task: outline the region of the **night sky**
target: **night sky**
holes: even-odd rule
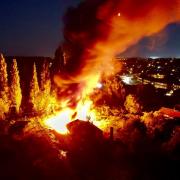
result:
[[[0,52],[6,55],[33,56],[49,56],[53,57],[55,51],[57,47],[63,39],[62,31],[63,25],[62,21],[62,17],[64,13],[69,6],[74,6],[78,4],[80,0],[28,0],[5,0],[0,2]],[[128,49],[122,56],[142,56],[147,57],[151,56],[172,57],[180,57],[180,24],[172,24],[167,27],[163,32],[152,37],[143,39],[139,44]]]

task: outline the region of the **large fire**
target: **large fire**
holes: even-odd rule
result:
[[[110,75],[115,74],[120,71],[121,67],[117,61],[114,61],[114,57],[128,49],[130,46],[134,45],[144,38],[152,36],[157,33],[160,33],[168,24],[179,22],[180,20],[180,5],[179,0],[150,0],[144,1],[124,0],[120,1],[114,0],[100,0],[96,1],[84,1],[77,7],[68,11],[65,17],[64,37],[65,41],[63,44],[64,52],[67,58],[65,60],[66,62],[64,68],[60,74],[55,75],[54,80],[57,85],[61,90],[59,96],[61,100],[65,104],[60,111],[45,121],[45,124],[61,133],[67,133],[66,124],[75,119],[87,120],[91,119],[93,122],[94,116],[91,112],[91,108],[92,102],[87,98],[91,92],[92,93],[102,76],[106,78]]]
[[[71,107],[66,107],[58,112],[56,112],[52,115],[46,119],[44,120],[44,124],[50,128],[55,130],[56,131],[61,134],[67,134],[68,132],[68,130],[66,126],[68,123],[76,119],[79,119],[85,121],[95,121],[95,111],[94,113],[91,109],[92,101],[90,100],[83,100],[85,101],[80,101],[75,109],[69,108]]]

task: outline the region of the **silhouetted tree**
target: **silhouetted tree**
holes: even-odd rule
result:
[[[11,107],[14,107],[16,111],[16,113],[19,113],[21,103],[22,99],[22,95],[21,91],[20,82],[19,72],[18,70],[17,63],[16,59],[13,59],[13,62],[11,67],[10,76],[11,82],[10,91],[11,103]]]
[[[56,49],[55,54],[55,55],[52,67],[51,70],[53,75],[54,74],[59,73],[64,67],[65,63],[64,65],[64,54],[61,46],[60,46]]]
[[[136,114],[141,112],[142,108],[139,102],[138,103],[138,99],[134,96],[136,95],[129,94],[126,98],[126,100],[124,104],[126,110],[131,114]]]
[[[39,110],[44,111],[46,111],[49,106],[51,95],[51,82],[49,68],[49,64],[46,60],[43,64],[40,76],[40,85],[41,93],[39,95]]]
[[[121,82],[120,81],[119,77],[115,76],[108,78],[104,81],[103,85],[104,83],[103,92],[104,90],[104,95],[103,99],[105,99],[106,103],[113,106],[118,106],[123,105],[123,104],[125,97],[125,90]]]
[[[4,113],[7,113],[9,110],[9,95],[8,78],[7,69],[7,65],[4,58],[2,54],[0,54],[0,114],[1,118],[4,117]]]
[[[30,86],[30,98],[29,100],[32,106],[32,108],[34,111],[38,111],[38,106],[39,106],[38,102],[39,94],[40,93],[38,81],[36,67],[35,63],[34,62],[33,68],[32,81],[31,79]]]
[[[47,95],[49,95],[50,94],[51,86],[50,74],[49,69],[49,64],[46,60],[43,64],[42,70],[41,73],[40,85],[41,91],[45,93]]]

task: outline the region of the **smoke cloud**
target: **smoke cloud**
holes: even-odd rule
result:
[[[74,8],[69,8],[64,18],[64,39],[63,48],[67,55],[66,73],[66,77],[55,76],[55,81],[58,85],[75,83],[80,84],[89,85],[90,90],[98,80],[101,74],[108,75],[119,70],[120,68],[113,59],[115,55],[123,52],[129,47],[139,42],[142,38],[151,36],[161,31],[169,24],[180,21],[180,1],[178,0],[136,0],[86,0]],[[88,83],[93,76],[93,83]]]

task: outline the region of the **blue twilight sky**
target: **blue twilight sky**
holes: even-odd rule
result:
[[[2,52],[6,55],[34,56],[49,56],[53,57],[55,50],[62,39],[62,29],[63,25],[62,21],[62,17],[64,13],[69,6],[75,6],[81,0],[4,0],[0,2],[0,52]],[[125,56],[167,56],[180,57],[180,24],[174,24],[169,26],[160,34],[153,37],[144,39],[137,45],[130,48],[122,55]]]

